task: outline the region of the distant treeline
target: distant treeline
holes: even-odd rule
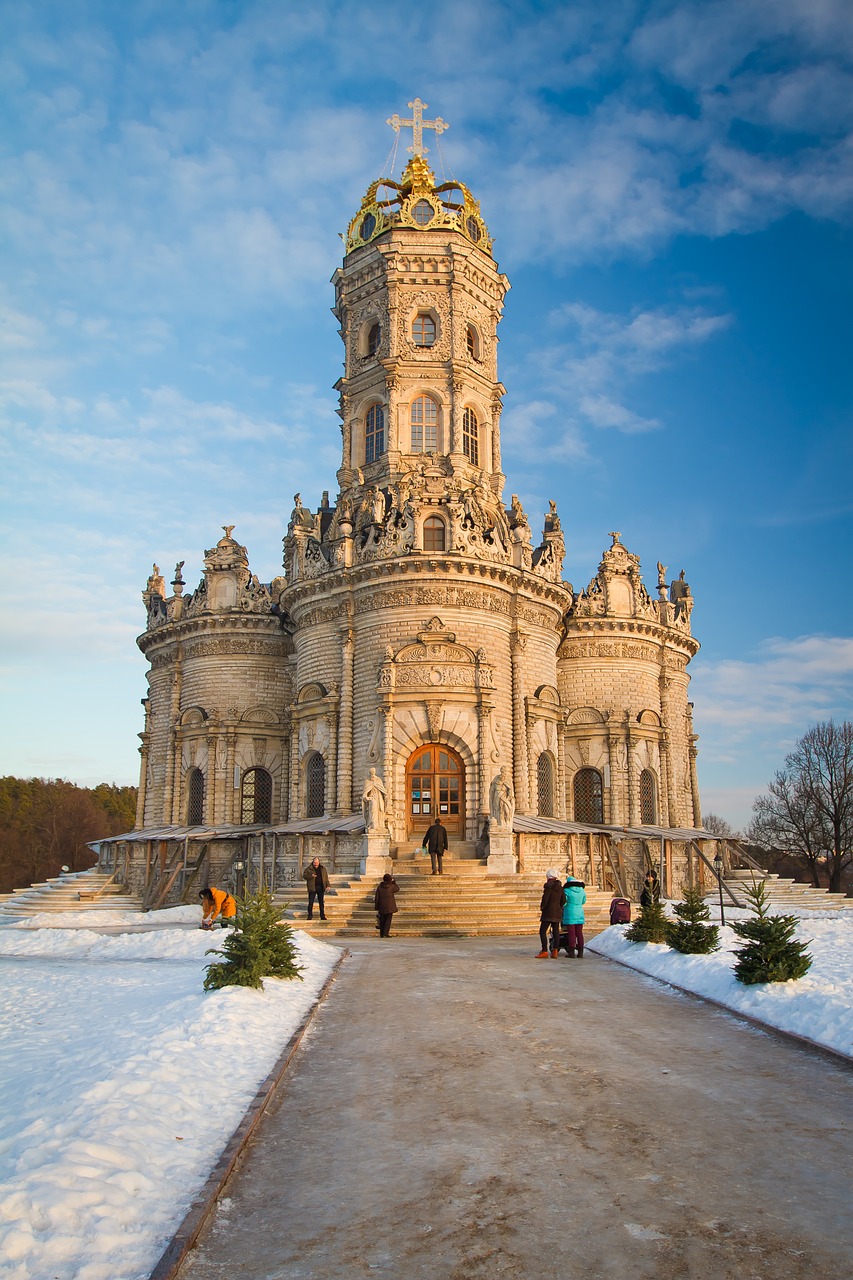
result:
[[[137,788],[103,783],[91,789],[60,779],[2,777],[0,781],[0,892],[7,892],[57,875],[64,864],[74,871],[83,870],[95,865],[95,857],[86,842],[132,829],[135,821]]]

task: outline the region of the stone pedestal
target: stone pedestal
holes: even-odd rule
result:
[[[361,872],[363,876],[380,878],[392,869],[392,861],[390,855],[390,838],[387,833],[369,832],[365,834],[364,845],[365,852],[361,862]]]
[[[491,830],[489,834],[489,853],[487,861],[487,873],[507,875],[516,873],[516,863],[512,843],[512,833],[508,831],[504,832]]]

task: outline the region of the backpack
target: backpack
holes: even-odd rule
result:
[[[629,923],[631,920],[631,903],[625,898],[618,897],[613,899],[610,905],[610,924],[617,924]]]

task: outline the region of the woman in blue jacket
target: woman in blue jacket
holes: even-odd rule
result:
[[[570,875],[564,884],[565,904],[563,911],[562,923],[566,931],[566,952],[569,957],[573,957],[577,948],[577,957],[582,959],[584,952],[583,926],[584,922],[584,905],[587,900],[584,883]]]

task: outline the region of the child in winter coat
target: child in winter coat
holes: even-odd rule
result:
[[[567,932],[565,947],[568,956],[573,958],[576,948],[578,958],[582,958],[584,953],[583,925],[584,921],[584,905],[587,901],[584,883],[569,875],[564,884],[565,902],[562,917],[562,923]]]

